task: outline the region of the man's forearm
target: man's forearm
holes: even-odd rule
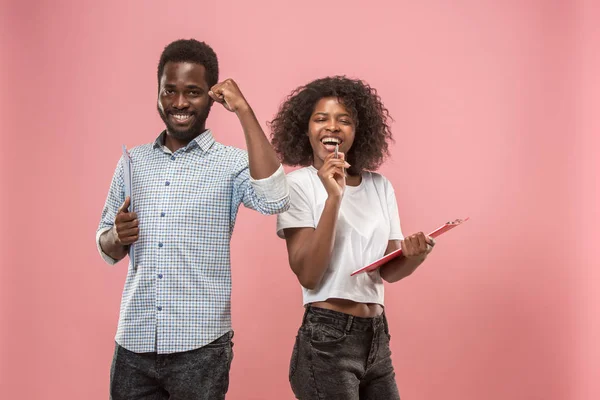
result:
[[[104,232],[100,237],[100,246],[103,252],[112,258],[116,260],[121,260],[128,254],[129,246],[125,246],[117,243],[114,228],[112,228]]]
[[[244,131],[248,152],[250,174],[253,179],[261,179],[268,178],[276,172],[280,165],[280,163],[275,152],[266,136],[253,111],[249,105],[236,111],[238,117]]]

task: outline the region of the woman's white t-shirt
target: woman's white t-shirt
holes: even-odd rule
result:
[[[307,304],[334,298],[351,300],[355,302],[384,304],[384,289],[379,270],[350,276],[351,272],[367,265],[384,255],[389,240],[402,240],[403,236],[401,230],[397,204],[393,187],[387,179],[379,174],[371,172],[363,172],[360,185],[355,187],[346,185],[339,212],[334,245],[330,263],[319,285],[313,291],[303,287],[303,303]],[[327,197],[327,193],[314,167],[310,166],[292,172],[287,176],[290,190],[290,207],[288,211],[278,215],[277,222],[277,235],[284,239],[284,229],[305,227],[316,228],[322,213]]]

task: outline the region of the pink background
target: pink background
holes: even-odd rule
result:
[[[262,122],[270,119],[289,90],[317,77],[341,73],[365,79],[377,88],[396,121],[393,128],[397,142],[382,171],[396,187],[404,233],[433,229],[446,220],[469,215],[473,221],[441,238],[431,258],[414,276],[387,288],[387,309],[391,327],[393,359],[403,399],[561,399],[600,399],[599,264],[593,250],[598,236],[593,224],[599,222],[600,78],[599,31],[600,9],[598,1],[348,1],[344,2],[302,1],[295,6],[273,1],[156,2],[146,1],[3,1],[0,16],[0,107],[2,142],[0,149],[0,205],[3,215],[0,231],[0,397],[8,399],[106,399],[125,265],[105,266],[95,251],[94,235],[121,144],[131,146],[152,141],[163,127],[156,111],[156,66],[163,47],[173,39],[195,37],[212,45],[221,59],[221,78],[235,78]],[[289,356],[302,313],[300,288],[287,264],[284,242],[275,237],[275,219],[242,209],[233,240],[233,308],[235,353],[228,399],[292,399],[287,379]],[[208,123],[222,143],[245,146],[237,118],[216,106]]]

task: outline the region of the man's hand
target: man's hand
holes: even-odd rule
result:
[[[113,227],[113,234],[116,244],[124,246],[127,246],[137,241],[139,237],[139,221],[135,212],[128,212],[127,210],[130,204],[130,197],[127,197],[119,209],[117,213]]]
[[[247,102],[236,83],[231,79],[227,79],[222,82],[218,83],[212,87],[208,94],[215,101],[221,104],[229,111],[237,113],[239,111],[250,107]]]

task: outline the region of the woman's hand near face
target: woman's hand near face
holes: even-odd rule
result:
[[[351,166],[345,161],[345,157],[344,153],[338,152],[338,158],[335,158],[335,153],[329,154],[324,160],[324,164],[318,171],[318,175],[326,190],[329,198],[341,199],[346,185],[346,180],[344,168],[348,168]]]

